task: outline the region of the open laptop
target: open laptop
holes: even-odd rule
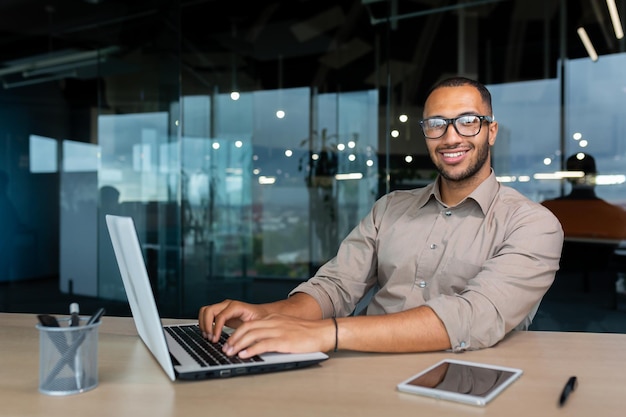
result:
[[[265,353],[249,360],[239,360],[239,363],[224,363],[228,358],[221,354],[221,348],[203,338],[199,333],[197,322],[181,325],[163,325],[159,315],[147,272],[134,223],[132,217],[106,215],[106,221],[131,311],[139,336],[171,380],[193,380],[236,376],[293,369],[314,365],[329,358],[322,352],[301,354]],[[223,340],[228,337],[224,333]],[[229,359],[237,361],[236,357]]]

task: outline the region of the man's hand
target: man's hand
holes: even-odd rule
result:
[[[270,313],[261,305],[255,305],[233,300],[225,300],[219,303],[202,307],[199,312],[199,325],[205,337],[214,343],[218,341],[224,326],[235,328],[239,327],[243,323],[252,320],[257,320],[265,317]]]
[[[229,356],[238,355],[242,358],[248,358],[266,352],[301,353],[331,350],[335,343],[335,328],[332,320],[306,320],[280,314],[271,314],[264,318],[246,321],[240,325],[230,337],[224,347],[224,352]]]
[[[270,314],[275,313],[312,320],[322,318],[322,313],[315,299],[308,295],[303,293],[297,293],[286,299],[275,302],[255,305],[238,301],[229,300],[225,300],[219,303],[202,307],[199,312],[199,325],[205,336],[214,343],[218,341],[224,325],[233,328],[238,328],[242,323],[266,318]]]

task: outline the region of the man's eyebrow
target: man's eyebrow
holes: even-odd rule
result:
[[[469,115],[479,115],[483,113],[473,110],[472,111],[468,111],[458,114],[458,116],[457,117]]]

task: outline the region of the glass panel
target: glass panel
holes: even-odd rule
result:
[[[101,191],[100,244],[100,270],[99,293],[102,297],[123,300],[125,296],[116,267],[103,218],[105,214],[118,214],[133,217],[153,284],[156,291],[167,291],[176,286],[176,277],[178,273],[178,230],[177,213],[176,190],[170,187],[171,178],[176,178],[177,159],[176,148],[169,145],[169,127],[170,115],[166,112],[117,115],[101,115],[98,121],[101,155],[99,186]]]
[[[556,79],[541,80],[493,85],[488,86],[492,94],[492,105],[499,128],[498,135],[493,150],[492,165],[500,181],[516,189],[535,201],[541,201],[555,195],[559,189],[559,182],[538,180],[535,174],[550,172],[560,169],[560,143],[561,139],[560,126],[560,82]]]
[[[626,121],[623,114],[624,107],[626,76],[624,69],[626,62],[626,54],[622,53],[603,57],[596,62],[585,59],[567,61],[566,96],[566,111],[567,129],[565,133],[565,158],[580,151],[591,155],[595,160],[597,172],[595,191],[599,197],[626,209]],[[565,192],[570,192],[568,187]]]
[[[184,226],[184,248],[185,272],[184,303],[193,311],[207,296],[206,289],[216,283],[225,283],[230,287],[243,288],[249,281],[249,266],[252,250],[250,181],[252,173],[251,111],[252,94],[243,94],[237,101],[231,100],[230,95],[202,96],[188,96],[183,98],[184,114],[184,134],[182,144]],[[211,105],[215,98],[215,106]]]
[[[307,183],[310,201],[311,225],[313,232],[310,245],[311,251],[311,260],[314,270],[335,255],[341,241],[369,210],[378,194],[378,122],[376,117],[378,104],[378,91],[369,91],[333,94],[320,94],[316,101],[317,126],[308,142],[310,157]]]
[[[308,247],[309,223],[308,197],[301,164],[305,150],[306,139],[310,136],[310,107],[311,93],[308,88],[295,88],[292,89],[273,90],[255,93],[253,102],[254,116],[253,140],[254,150],[252,167],[254,176],[253,187],[253,204],[256,209],[255,213],[254,268],[259,277],[273,278],[300,279],[307,276],[309,257]]]
[[[98,297],[98,280],[96,267],[97,261],[97,213],[98,195],[97,190],[99,149],[97,145],[66,140],[62,144],[63,163],[60,179],[60,192],[61,196],[60,213],[60,288],[66,292]]]

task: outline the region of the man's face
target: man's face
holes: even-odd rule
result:
[[[432,160],[443,178],[452,181],[462,181],[475,177],[486,178],[490,173],[490,147],[495,143],[498,127],[495,121],[491,123],[483,122],[479,134],[472,137],[465,137],[458,134],[454,127],[449,125],[443,136],[437,139],[425,139],[429,154]],[[473,86],[462,86],[458,87],[442,87],[433,91],[426,101],[424,111],[424,118],[438,117],[447,118],[454,118],[464,115],[470,115],[491,116],[491,112],[482,100],[479,92]]]

